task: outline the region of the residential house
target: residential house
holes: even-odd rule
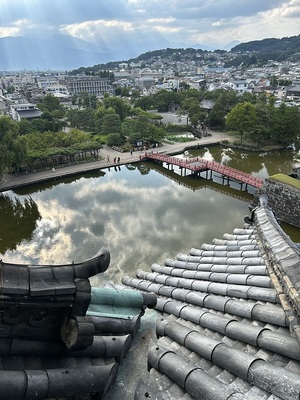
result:
[[[153,94],[154,88],[156,93],[157,89],[155,87],[155,80],[153,77],[149,76],[144,76],[144,77],[137,78],[135,82],[139,90],[142,91],[143,95],[148,95]]]
[[[235,91],[239,94],[242,94],[246,92],[252,93],[253,88],[253,84],[249,84],[249,82],[245,80],[234,80],[229,82],[229,87]]]
[[[286,87],[286,98],[290,100],[300,100],[300,85],[296,86],[290,86]]]

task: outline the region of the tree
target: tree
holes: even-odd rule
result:
[[[128,117],[123,121],[122,126],[122,133],[123,135],[128,137],[129,136],[136,132],[136,128],[135,130],[136,124],[136,119],[135,119]]]
[[[142,138],[141,134],[137,132],[133,132],[128,135],[128,140],[134,147],[136,144],[136,142],[141,140]]]
[[[207,123],[211,128],[223,130],[225,127],[225,111],[219,107],[215,106],[217,107],[214,106],[212,110],[209,112],[206,122],[207,120]]]
[[[24,140],[18,135],[11,143],[9,147],[10,155],[10,167],[17,172],[18,172],[26,158],[27,152],[27,151]]]
[[[50,165],[54,162],[59,164],[63,163],[65,159],[69,161],[74,161],[76,155],[81,158],[85,158],[88,152],[94,157],[100,147],[99,143],[91,138],[91,136],[83,132],[73,128],[71,131],[54,133],[49,131],[42,134],[37,132],[26,135],[23,137],[28,149],[27,164],[32,166],[37,161],[46,167]]]
[[[180,111],[181,114],[186,113],[188,114],[188,117],[191,123],[195,128],[197,127],[199,123],[204,124],[206,123],[206,119],[207,115],[206,111],[201,107],[198,99],[194,97],[188,97],[183,100],[181,104]]]
[[[82,107],[96,109],[98,102],[96,95],[86,92],[80,92],[78,96],[78,101]]]
[[[143,96],[136,100],[134,104],[135,107],[138,107],[146,111],[147,110],[149,110],[154,105],[154,101],[152,97],[148,96]]]
[[[187,83],[182,81],[182,82],[179,83],[179,88],[184,91],[188,90],[189,88],[190,90],[190,85]]]
[[[196,128],[199,124],[200,123],[203,127],[206,123],[206,121],[207,113],[199,106],[195,107],[192,107],[189,111],[188,116],[194,128]]]
[[[133,103],[140,98],[140,91],[136,89],[131,89],[131,99]]]
[[[76,105],[78,101],[78,95],[77,94],[73,94],[71,98],[71,103],[72,105]]]
[[[158,109],[159,112],[166,112],[169,110],[169,106],[172,104],[179,104],[179,101],[180,97],[178,93],[173,91],[171,92],[164,89],[162,89],[157,92],[153,97],[154,102],[154,106]]]
[[[130,142],[133,146],[137,140],[142,139],[146,140],[150,142],[160,142],[165,135],[164,129],[156,124],[152,114],[140,110],[134,118],[126,118],[122,125],[122,131],[124,136],[126,135]]]
[[[24,141],[23,142],[19,136],[18,124],[10,119],[10,118],[6,116],[0,118],[0,180],[2,180],[3,172],[6,169],[10,169],[13,167],[17,170],[19,169],[26,157],[26,147]]]
[[[119,133],[111,133],[108,138],[108,140],[107,142],[109,146],[120,146],[124,144],[126,140],[124,136],[123,136]]]
[[[257,100],[257,96],[255,94],[248,92],[244,92],[240,97],[240,101],[243,103],[248,102],[254,104],[255,104]]]
[[[95,111],[94,115],[95,123],[95,128],[97,131],[101,131],[102,129],[102,122],[103,118],[106,113],[106,109],[104,105],[101,103],[97,108]]]
[[[29,133],[32,132],[33,128],[32,123],[26,119],[20,119],[22,120],[18,122],[19,128],[19,133],[20,135],[24,135]]]
[[[162,127],[157,126],[150,123],[149,123],[146,128],[143,132],[143,138],[149,141],[150,142],[160,142],[165,137],[165,133]]]
[[[0,203],[1,223],[0,228],[0,237],[6,239],[0,241],[0,253],[4,254],[8,250],[14,251],[20,243],[25,240],[31,241],[33,232],[36,228],[37,222],[41,217],[38,207],[31,197],[26,197],[23,202],[16,197],[12,197],[8,195],[2,195]],[[7,229],[8,225],[10,227],[18,227],[18,229]]]
[[[236,91],[232,90],[229,90],[219,89],[214,91],[205,94],[205,98],[212,100],[216,101],[215,102],[214,106],[225,112],[225,115],[237,104],[241,101],[240,100],[239,96]]]
[[[278,86],[287,86],[292,85],[292,80],[283,79],[279,79],[278,84]]]
[[[7,87],[6,90],[8,94],[11,94],[15,92],[15,87],[11,85]]]
[[[188,113],[193,107],[195,111],[198,108],[200,108],[199,100],[197,98],[191,97],[186,97],[182,102],[180,108],[180,112],[181,114]]]
[[[252,141],[257,143],[259,149],[261,142],[265,141],[270,138],[270,133],[271,113],[272,107],[266,104],[263,96],[259,101],[259,102],[256,106],[257,122],[256,126],[253,126],[253,130],[249,132],[249,137]]]
[[[54,147],[69,147],[76,144],[86,142],[90,140],[89,135],[77,129],[72,129],[68,132],[60,132],[54,133],[50,131],[46,132],[42,134],[38,132],[36,132],[26,135],[24,139],[25,139],[28,149],[44,149]]]
[[[115,113],[110,113],[112,114],[107,114],[103,117],[102,122],[102,132],[106,134],[117,133],[121,133],[121,120],[119,115]]]
[[[120,98],[112,97],[106,97],[103,99],[103,103],[104,105],[107,109],[110,108],[114,109],[115,113],[119,115],[121,121],[123,121],[128,114],[128,112],[130,108],[129,104],[127,102]]]
[[[56,110],[56,114],[58,118],[63,116],[64,114],[64,109],[59,100],[59,99],[51,94],[47,94],[43,99],[37,106],[41,110],[45,113],[53,114]]]
[[[123,87],[120,86],[116,87],[114,91],[116,96],[126,97],[130,97],[131,88],[130,87],[122,86]]]
[[[80,107],[96,109],[98,104],[98,100],[96,95],[85,91],[78,93],[72,95],[71,99],[71,103],[74,105],[78,105]]]
[[[271,137],[276,140],[280,143],[285,144],[290,144],[296,142],[300,134],[300,112],[299,107],[295,106],[289,107],[283,103],[277,108],[273,107],[273,110],[271,122]]]
[[[242,142],[244,134],[248,134],[257,124],[257,119],[256,106],[248,102],[238,104],[231,110],[227,116],[226,120],[226,124],[227,128],[231,129],[239,133],[241,142]]]
[[[139,114],[135,120],[134,128],[135,132],[139,132],[141,137],[143,136],[144,131],[149,123],[149,118],[144,114]]]
[[[88,131],[92,131],[95,130],[95,111],[91,108],[85,108],[87,109],[75,110],[69,110],[67,114],[67,119],[72,127],[76,128],[85,129]]]

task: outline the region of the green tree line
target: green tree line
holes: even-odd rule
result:
[[[74,108],[66,108],[52,95],[48,95],[37,105],[43,112],[42,117],[31,121],[23,120],[17,123],[6,116],[0,118],[0,175],[6,170],[18,171],[24,165],[33,165],[37,161],[47,164],[58,158],[71,161],[76,157],[97,157],[102,144],[121,146],[126,144],[130,147],[134,146],[136,141],[143,140],[150,143],[162,141],[166,135],[167,129],[162,123],[159,113],[168,111],[172,107],[177,106],[178,117],[188,115],[189,126],[236,132],[240,141],[248,140],[259,146],[263,143],[270,142],[284,145],[299,143],[300,131],[299,107],[291,107],[283,103],[277,108],[274,97],[268,98],[264,95],[255,95],[248,93],[239,96],[235,91],[218,90],[210,92],[203,89],[199,91],[185,87],[183,90],[161,90],[152,96],[128,98],[115,97],[106,95],[100,100],[85,93],[73,99]],[[212,106],[208,109],[205,108],[204,101],[210,100]]]

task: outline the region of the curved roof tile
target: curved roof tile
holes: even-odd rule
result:
[[[262,197],[260,205],[254,212],[254,218],[251,226],[248,219],[244,227],[235,229],[232,233],[225,233],[223,237],[201,245],[200,249],[191,249],[189,254],[178,254],[175,259],[166,259],[164,265],[152,264],[152,272],[138,271],[137,278],[124,277],[123,284],[144,291],[153,290],[158,297],[156,308],[159,317],[156,323],[158,340],[150,346],[148,359],[150,370],[148,381],[140,383],[139,388],[147,389],[148,397],[164,399],[273,399],[300,399],[300,332],[298,322],[300,307],[299,287],[300,283],[300,249],[282,231],[267,204],[266,199]]]

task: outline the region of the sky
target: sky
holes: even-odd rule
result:
[[[43,37],[59,33],[67,34],[94,44],[115,48],[122,46],[146,51],[170,47],[199,47],[203,45],[215,48],[222,48],[234,41],[245,42],[273,37],[281,38],[300,34],[300,0],[142,0],[1,0],[0,9],[0,38],[8,36]]]

